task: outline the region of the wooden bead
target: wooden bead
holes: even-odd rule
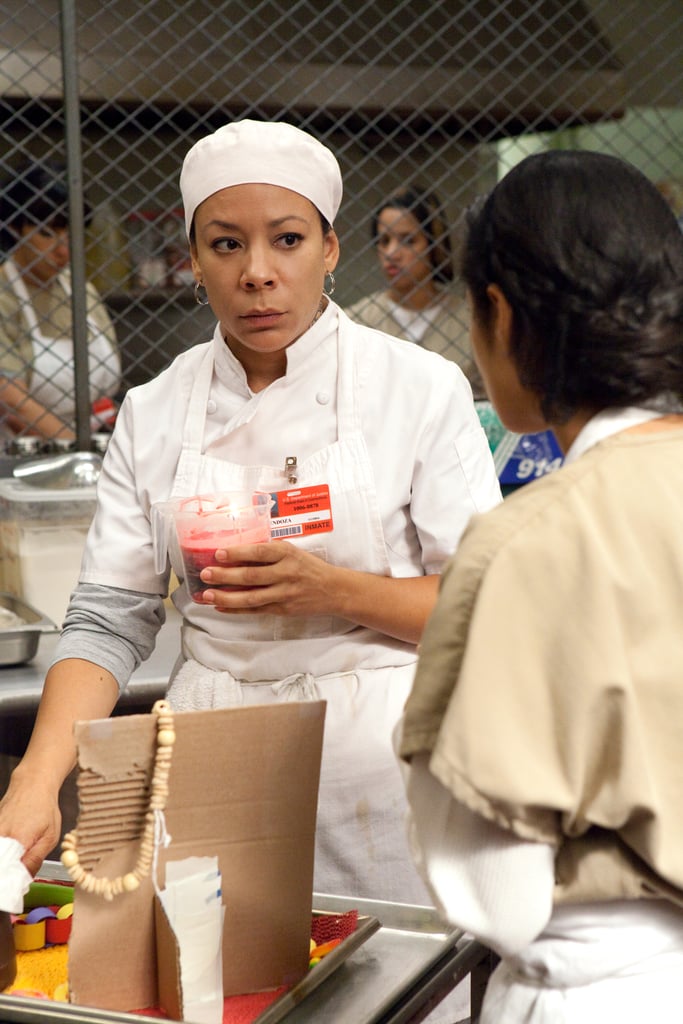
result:
[[[60,860],[64,867],[68,869],[68,868],[76,866],[79,862],[78,854],[72,849],[66,849],[62,852]]]
[[[132,871],[124,876],[123,875],[122,882],[124,891],[129,892],[135,891],[139,886],[139,880]]]
[[[174,730],[170,729],[163,729],[158,732],[157,737],[157,742],[160,747],[167,747],[171,746],[175,743],[176,735]]]

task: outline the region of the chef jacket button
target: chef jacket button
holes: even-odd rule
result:
[[[217,407],[216,402],[211,399],[207,401],[207,414],[215,414]]]
[[[316,400],[319,404],[324,405],[328,404],[330,400],[330,395],[325,391],[321,391],[316,394]]]

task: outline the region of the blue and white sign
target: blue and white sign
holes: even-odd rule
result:
[[[494,454],[494,461],[501,485],[523,484],[559,469],[563,461],[563,455],[552,430],[531,434],[516,434],[508,431],[496,447]]]

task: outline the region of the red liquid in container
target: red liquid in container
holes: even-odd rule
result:
[[[223,591],[232,591],[245,588],[231,586],[219,586],[203,582],[200,578],[201,571],[208,566],[216,565],[215,552],[219,549],[237,545],[262,543],[270,540],[270,520],[266,517],[249,528],[223,533],[209,532],[199,533],[186,539],[181,545],[181,552],[187,589],[193,600],[203,604],[201,595],[208,589]]]

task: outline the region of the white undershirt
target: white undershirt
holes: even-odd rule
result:
[[[564,461],[565,465],[577,459],[591,447],[611,435],[657,418],[662,416],[664,412],[636,407],[627,407],[620,409],[608,409],[597,414],[588,421],[577,436],[567,452]]]
[[[410,809],[409,835],[413,856],[435,902],[446,919],[474,935],[501,955],[511,955],[525,948],[546,926],[552,913],[554,880],[554,849],[548,844],[521,840],[476,814],[457,801],[429,770],[429,753],[415,755],[406,771],[406,786]]]
[[[421,310],[412,310],[398,304],[394,300],[390,300],[391,314],[401,328],[403,334],[410,340],[418,344],[441,312],[442,300],[440,299],[431,305]]]
[[[501,956],[507,969],[495,981],[494,1009],[482,1014],[482,1022],[553,1024],[602,1024],[609,1019],[631,1024],[648,1019],[673,1024],[678,1021],[683,993],[683,911],[666,900],[618,900],[553,907],[554,875],[554,848],[548,844],[522,840],[482,818],[454,799],[428,769],[429,754],[415,756],[406,770],[409,805],[408,830],[412,855],[438,909],[453,925],[463,928]],[[643,999],[649,1009],[645,1018],[642,1011]]]

